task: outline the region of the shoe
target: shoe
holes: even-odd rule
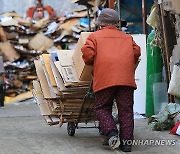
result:
[[[109,146],[108,140],[109,140],[107,136],[103,142],[103,146]]]
[[[107,136],[105,140],[104,139],[103,143],[104,146],[108,146],[111,148],[109,149],[114,149],[118,147],[119,147],[120,143],[119,137],[118,136],[118,132],[114,130],[112,131],[110,131]]]
[[[126,145],[120,144],[119,148],[120,148],[121,151],[126,152],[131,152],[132,145]]]

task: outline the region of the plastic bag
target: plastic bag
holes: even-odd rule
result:
[[[169,84],[168,93],[177,97],[180,98],[180,65],[179,64],[175,64],[173,68],[173,70],[170,82]]]

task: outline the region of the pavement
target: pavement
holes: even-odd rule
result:
[[[118,154],[125,153],[118,149],[114,150],[111,150],[102,146],[102,141],[104,140],[104,136],[99,134],[99,130],[95,128],[87,128],[77,129],[75,135],[72,137],[67,134],[67,124],[63,124],[62,128],[57,125],[52,126],[48,126],[45,122],[43,118],[40,114],[39,109],[35,101],[31,99],[23,102],[16,102],[9,104],[5,104],[5,106],[0,108],[0,154]],[[176,135],[169,134],[169,131],[152,131],[147,124],[147,118],[143,119],[135,119],[135,126],[134,137],[136,141],[140,141],[138,145],[134,145],[131,153],[134,154],[179,154],[180,148],[180,137]],[[168,141],[172,141],[171,145],[165,145]],[[93,123],[89,123],[88,126],[94,125]],[[82,126],[86,126],[85,124],[81,124]],[[158,144],[154,144],[156,140]]]

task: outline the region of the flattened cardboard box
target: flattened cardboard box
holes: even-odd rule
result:
[[[45,66],[48,74],[49,76],[50,81],[52,85],[53,86],[57,86],[55,80],[55,78],[54,78],[50,64],[50,60],[51,56],[50,54],[42,54],[42,56],[44,63]]]
[[[38,81],[34,80],[33,81],[34,94],[37,101],[37,103],[40,109],[41,115],[57,115],[57,112],[53,112],[50,108],[50,107],[46,100],[44,99],[40,84]]]
[[[51,93],[51,95],[53,98],[57,98],[56,91],[59,92],[55,89],[57,88],[52,86],[54,85],[51,84],[50,77],[48,74],[47,70],[45,66],[45,62],[42,57],[43,56],[40,56],[40,60],[42,68],[44,72],[44,74],[46,78],[47,84],[48,82],[48,87]]]
[[[33,37],[30,41],[29,43],[29,47],[35,50],[42,51],[44,51],[48,49],[54,45],[53,41],[49,38],[45,36],[41,33],[39,33]]]
[[[0,25],[0,40],[4,42],[8,41],[7,40],[7,37],[2,27]]]
[[[81,34],[76,46],[75,51],[73,55],[73,60],[75,67],[76,71],[80,81],[90,81],[92,79],[92,75],[91,75],[93,67],[89,65],[86,65],[83,60],[82,55],[81,49],[82,47],[85,43],[87,38],[91,33],[92,32],[81,32]]]
[[[6,41],[7,42],[1,42],[0,45],[0,50],[5,56],[5,58],[11,62],[13,62],[18,59],[20,58],[19,52],[18,54],[15,49],[13,47],[10,42]]]
[[[60,70],[60,71],[63,77],[66,82],[78,82],[79,80],[75,71],[73,62],[72,57],[72,56],[74,52],[74,50],[59,50],[61,51],[57,53],[60,65],[59,64]]]
[[[180,14],[180,1],[178,0],[163,0],[163,6],[164,10],[169,11],[171,11],[177,14]]]
[[[55,81],[57,86],[60,91],[64,91],[68,89],[64,86],[63,80],[60,74],[60,73],[57,68],[54,62],[56,61],[53,61],[52,57],[50,57],[50,65],[52,70],[53,76],[54,74]]]
[[[39,60],[35,60],[34,63],[35,65],[38,78],[40,81],[41,86],[44,98],[55,98],[52,94],[49,88],[47,80],[43,70],[41,62]]]

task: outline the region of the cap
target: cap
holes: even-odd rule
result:
[[[98,26],[108,26],[113,25],[118,26],[119,20],[118,13],[114,10],[109,8],[105,8],[100,14],[96,21],[95,20],[95,25]]]

